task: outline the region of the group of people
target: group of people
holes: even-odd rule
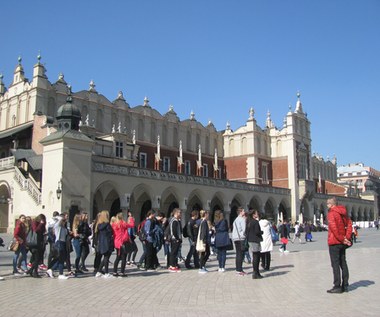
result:
[[[88,222],[88,215],[84,213],[75,215],[71,226],[68,221],[68,213],[54,212],[51,220],[47,221],[45,215],[41,214],[32,220],[23,215],[19,217],[14,232],[15,251],[13,259],[13,275],[29,275],[35,278],[41,277],[38,270],[46,270],[46,274],[53,279],[54,269],[59,271],[58,279],[65,279],[87,271],[86,260],[92,246],[95,251],[94,268],[94,276],[108,278],[126,276],[125,269],[127,264],[134,263],[138,249],[135,240],[138,236],[142,243],[143,252],[137,267],[152,272],[160,268],[157,253],[164,247],[168,272],[181,272],[177,259],[182,258],[181,251],[183,236],[188,239],[190,248],[184,262],[186,269],[197,268],[200,274],[208,273],[206,265],[210,257],[211,249],[215,247],[218,263],[218,272],[225,272],[227,250],[236,249],[235,265],[236,273],[242,276],[247,275],[243,268],[243,260],[248,251],[252,257],[253,279],[261,279],[260,264],[264,271],[270,270],[274,226],[255,210],[246,211],[239,206],[238,215],[232,225],[232,234],[230,239],[228,223],[221,210],[215,211],[213,224],[209,218],[209,212],[194,210],[183,228],[181,224],[181,211],[178,207],[174,209],[169,220],[162,214],[150,210],[136,233],[134,216],[129,212],[126,221],[122,212],[111,218],[108,211],[100,211],[91,226]],[[327,200],[328,212],[328,239],[329,251],[333,273],[333,288],[326,292],[331,293],[348,292],[348,280],[349,276],[345,253],[347,248],[351,245],[352,223],[344,207],[338,205],[335,197]],[[285,221],[277,228],[281,238],[281,252],[287,252],[286,247],[289,237],[289,227]],[[110,256],[116,249],[116,258],[113,264],[113,274],[109,273]],[[75,270],[71,271],[70,251],[75,250]],[[50,246],[47,266],[43,264],[46,245]],[[296,222],[294,239],[299,237],[299,226]],[[28,250],[31,254],[29,264],[26,260]],[[69,273],[65,275],[63,271],[65,263]]]
[[[36,279],[42,276],[38,273],[44,271],[50,277],[54,278],[54,271],[58,271],[58,279],[66,279],[87,272],[86,261],[92,247],[95,253],[94,264],[94,276],[108,278],[126,276],[125,270],[127,264],[136,264],[140,270],[153,271],[161,267],[157,254],[163,247],[167,261],[166,266],[169,272],[181,272],[178,262],[183,259],[184,265],[187,269],[198,269],[201,274],[208,273],[206,265],[211,255],[216,253],[219,267],[217,272],[225,272],[225,268],[228,250],[236,249],[236,274],[245,275],[242,267],[244,258],[250,249],[254,271],[254,278],[261,278],[258,267],[261,258],[263,270],[270,270],[270,252],[273,248],[270,231],[271,223],[264,219],[259,219],[259,213],[252,210],[248,213],[242,208],[237,209],[239,214],[233,223],[232,236],[230,240],[229,225],[221,210],[214,211],[214,222],[209,221],[209,211],[193,211],[190,218],[182,228],[181,221],[181,212],[180,208],[175,208],[168,220],[161,212],[149,211],[137,230],[134,217],[129,211],[126,220],[122,212],[111,218],[108,211],[100,211],[90,226],[87,213],[76,214],[69,224],[69,215],[66,211],[62,213],[54,212],[52,218],[47,221],[45,215],[41,214],[32,219],[20,214],[14,232],[14,241],[13,274],[17,276],[28,274]],[[182,241],[184,237],[188,238],[190,247],[186,256],[182,257]],[[135,238],[141,239],[143,252],[137,264],[135,260],[138,249]],[[115,250],[116,257],[113,263],[113,272],[109,270],[110,258]],[[32,244],[28,239],[31,234],[36,235],[36,243]],[[75,263],[71,264],[71,254],[75,251]],[[44,264],[44,254],[48,250],[47,265]],[[27,259],[27,252],[31,253],[29,263]],[[64,274],[65,266],[68,272]]]

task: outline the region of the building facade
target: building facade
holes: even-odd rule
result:
[[[147,211],[152,208],[159,209],[168,215],[176,207],[183,209],[186,220],[193,209],[224,210],[231,222],[236,216],[236,209],[240,206],[255,208],[267,214],[268,218],[274,221],[284,217],[294,221],[302,218],[307,220],[326,215],[326,193],[317,190],[311,153],[310,123],[302,108],[299,95],[294,113],[290,108],[282,129],[276,129],[268,114],[267,125],[263,130],[257,125],[252,108],[246,126],[233,131],[229,127],[224,131],[217,131],[211,121],[205,126],[196,120],[195,114],[191,113],[189,119],[181,121],[172,107],[163,115],[153,108],[146,97],[141,105],[131,107],[120,91],[113,102],[98,92],[92,80],[87,90],[72,92],[61,73],[56,82],[50,83],[39,55],[30,81],[26,79],[21,58],[15,69],[11,83],[7,88],[1,75],[0,83],[0,230],[12,230],[18,214],[36,215],[43,212],[49,217],[54,210],[69,210],[71,215],[79,211],[87,211],[92,219],[101,210],[105,209],[114,214],[120,210],[130,209],[138,221],[143,220]],[[374,212],[373,202],[350,198],[348,205],[357,205],[370,219]]]

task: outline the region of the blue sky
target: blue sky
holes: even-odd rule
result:
[[[142,103],[145,95],[149,97],[151,105],[164,114],[171,103],[181,120],[187,119],[193,109],[198,121],[205,125],[211,119],[218,130],[224,130],[228,120],[234,130],[247,122],[249,107],[254,107],[256,120],[263,128],[268,109],[276,125],[280,127],[290,105],[295,106],[297,90],[301,91],[301,100],[311,122],[312,150],[324,157],[337,155],[339,165],[355,162],[361,162],[380,170],[379,124],[380,108],[380,0],[261,1],[249,0],[178,0],[72,1],[23,0],[19,1],[4,1],[1,5],[1,25],[0,72],[4,74],[4,81],[9,86],[18,56],[22,56],[26,75],[30,78],[39,50],[46,65],[48,78],[54,83],[61,71],[75,91],[87,89],[90,80],[94,80],[97,90],[111,100],[115,99],[119,90],[123,91],[125,97],[132,107]]]

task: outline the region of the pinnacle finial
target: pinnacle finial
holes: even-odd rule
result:
[[[72,101],[72,87],[73,86],[69,85],[67,87],[67,93],[68,93],[66,101],[69,103],[73,102]]]
[[[38,63],[39,61],[40,63],[41,57],[42,59],[41,55],[40,50],[37,56]]]
[[[145,96],[144,101],[144,106],[149,106],[149,100],[147,96]]]
[[[20,55],[18,58],[18,64],[21,65],[22,59],[22,58]]]
[[[300,91],[297,91],[297,97],[299,100],[301,95]]]

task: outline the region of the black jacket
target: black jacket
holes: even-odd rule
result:
[[[186,229],[187,229],[188,238],[192,240],[192,241],[196,241],[198,233],[199,228],[198,227],[197,221],[191,218],[187,223]]]
[[[249,221],[246,228],[246,235],[248,242],[251,242],[260,243],[262,240],[263,242],[262,233],[259,223],[256,219],[253,219]]]

